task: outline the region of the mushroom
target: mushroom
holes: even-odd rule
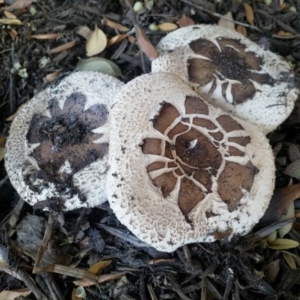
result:
[[[288,117],[293,108],[299,92],[296,86],[294,76],[287,62],[277,55],[262,48],[239,33],[225,27],[210,25],[195,25],[184,27],[170,33],[161,40],[158,45],[159,57],[152,62],[152,72],[162,71],[170,72],[180,76],[198,93],[210,94],[211,99],[207,99],[212,105],[217,106],[238,117],[259,126],[265,134],[272,131]]]
[[[264,134],[255,126],[208,104],[203,97],[197,94],[177,76],[167,73],[158,72],[138,77],[125,85],[116,97],[116,103],[111,112],[110,119],[110,144],[109,169],[106,182],[108,199],[111,207],[120,221],[140,239],[159,250],[169,252],[185,244],[195,242],[212,242],[225,236],[246,235],[263,215],[268,206],[274,187],[275,168],[272,151]]]
[[[108,167],[108,115],[111,107],[114,103],[113,97],[123,84],[113,77],[96,72],[76,72],[64,78],[58,85],[52,85],[39,93],[19,110],[11,125],[10,132],[6,145],[5,166],[9,177],[12,184],[23,199],[32,205],[39,203],[49,208],[55,205],[67,210],[83,207],[93,207],[107,200],[104,191],[106,175]]]

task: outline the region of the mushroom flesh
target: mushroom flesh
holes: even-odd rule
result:
[[[299,93],[293,73],[289,65],[279,56],[262,48],[242,35],[230,29],[214,25],[195,25],[184,27],[170,33],[160,41],[157,47],[160,54],[152,63],[152,72],[160,71],[169,72],[182,77],[198,93],[209,94],[211,99],[207,98],[213,106],[217,106],[234,115],[258,126],[266,134],[272,131],[288,117],[292,110]]]
[[[220,109],[210,105],[177,76],[167,73],[153,73],[138,77],[125,85],[117,95],[116,103],[111,112],[110,119],[110,143],[109,170],[107,180],[107,196],[111,207],[120,221],[125,225],[140,239],[159,250],[169,252],[185,244],[195,242],[211,242],[226,236],[238,234],[243,235],[249,232],[262,216],[267,208],[274,188],[275,167],[272,151],[266,138],[256,126],[232,116]]]
[[[113,103],[113,97],[123,84],[113,77],[96,72],[75,72],[65,78],[57,85],[52,85],[39,93],[19,110],[11,125],[10,132],[6,145],[5,166],[12,184],[23,199],[32,205],[42,201],[47,204],[48,209],[53,203],[66,210],[84,207],[93,207],[107,200],[104,191],[106,175],[108,168],[108,114]]]

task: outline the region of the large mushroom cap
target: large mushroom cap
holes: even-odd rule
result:
[[[151,73],[137,78],[125,85],[117,96],[117,103],[111,111],[110,152],[109,162],[110,167],[107,179],[107,194],[111,207],[120,221],[130,229],[136,236],[159,250],[169,252],[184,244],[194,242],[210,242],[225,236],[248,233],[265,212],[273,192],[275,172],[273,155],[266,138],[255,126],[231,116],[223,111],[208,104],[194,92],[178,77],[168,73]]]
[[[108,155],[108,115],[113,102],[114,95],[123,85],[120,81],[110,76],[95,72],[76,72],[65,78],[56,86],[52,85],[38,94],[20,110],[11,125],[9,137],[6,144],[5,166],[12,184],[24,200],[33,205],[40,201],[47,201],[49,207],[53,203],[59,203],[64,209],[69,210],[82,207],[92,207],[105,201],[104,187],[107,169]]]
[[[159,57],[152,64],[152,72],[163,71],[170,72],[180,76],[186,81],[199,93],[205,93],[210,95],[212,104],[219,107],[232,114],[259,126],[265,134],[272,131],[287,118],[292,110],[299,91],[295,86],[294,76],[288,64],[279,56],[269,51],[264,50],[256,44],[235,31],[220,26],[208,25],[194,25],[179,29],[170,33],[160,41],[158,45]]]

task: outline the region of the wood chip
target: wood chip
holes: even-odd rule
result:
[[[106,36],[102,30],[97,27],[97,25],[95,25],[95,29],[94,30],[88,39],[86,45],[86,52],[88,57],[90,57],[100,53],[101,52],[105,49],[107,44],[107,40]]]
[[[6,18],[8,19],[0,19],[0,23],[4,24],[5,25],[22,25],[22,22],[18,19],[10,19]]]
[[[182,27],[190,26],[191,25],[195,25],[195,22],[189,17],[184,14],[183,14],[181,18],[177,21],[176,20],[176,24],[181,28]]]
[[[30,37],[34,39],[45,40],[50,40],[55,39],[60,35],[57,33],[51,33],[47,34],[43,34],[33,35]]]
[[[160,31],[167,32],[176,30],[179,27],[176,24],[172,23],[165,22],[165,23],[158,24],[157,26]]]
[[[113,45],[122,41],[123,40],[128,37],[127,34],[119,34],[121,35],[117,35],[108,40],[107,44],[107,48]]]
[[[110,20],[104,17],[103,20],[105,25],[106,25],[111,28],[115,29],[121,32],[126,32],[130,30],[129,28],[118,23]]]
[[[252,24],[250,25],[254,26],[254,15],[252,7],[248,4],[247,3],[243,3],[246,15],[246,18],[249,24]]]
[[[59,46],[50,50],[49,51],[50,54],[58,53],[71,48],[76,44],[76,40],[72,40],[74,41],[71,41],[62,45]]]

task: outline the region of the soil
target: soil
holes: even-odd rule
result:
[[[270,249],[265,238],[268,234],[281,227],[283,223],[271,217],[245,237],[234,238],[230,241],[220,233],[220,240],[214,243],[185,245],[172,253],[162,253],[138,240],[117,220],[107,203],[93,209],[84,209],[62,213],[60,199],[55,199],[34,208],[23,202],[10,184],[2,160],[0,164],[0,300],[2,291],[26,288],[32,293],[25,299],[80,299],[74,295],[76,287],[74,281],[84,278],[86,299],[192,299],[300,299],[300,247]],[[116,30],[104,24],[103,17],[133,29],[133,16],[125,1],[85,0],[46,1],[36,0],[29,6],[10,11],[21,21],[22,25],[2,25],[0,38],[0,137],[7,137],[11,121],[6,120],[23,104],[50,83],[50,77],[56,81],[67,73],[75,70],[79,58],[86,58],[86,39],[77,33],[80,26],[88,26],[92,31],[96,24],[110,39],[116,35]],[[279,1],[231,0],[212,1],[204,0],[155,0],[151,9],[147,8],[136,16],[136,20],[143,29],[154,47],[167,32],[151,31],[148,25],[167,22],[174,23],[185,14],[196,23],[217,24],[221,15],[231,12],[236,26],[241,25],[249,38],[264,47],[285,57],[293,67],[298,83],[300,72],[300,2],[296,0]],[[290,118],[268,137],[276,155],[276,190],[291,184],[297,185],[300,175],[297,167],[292,177],[284,174],[285,169],[294,161],[300,158],[300,107],[298,101]],[[127,82],[139,75],[150,72],[151,62],[145,54],[141,55],[137,44],[125,39],[104,50],[97,56],[111,60],[119,66],[123,74],[122,81]],[[293,228],[284,238],[300,243],[300,203],[296,195],[290,202],[295,201],[296,213]],[[57,32],[56,39],[35,39],[30,36]],[[71,48],[55,53],[50,50],[72,41],[76,42]],[[52,207],[52,213],[41,210],[47,205]],[[276,199],[283,202],[285,198],[279,193]],[[8,1],[0,7],[9,6],[13,1]],[[149,6],[152,1],[144,0]],[[17,2],[24,3],[29,1],[19,0]],[[94,270],[87,271],[93,265]],[[5,17],[2,9],[1,18]]]

